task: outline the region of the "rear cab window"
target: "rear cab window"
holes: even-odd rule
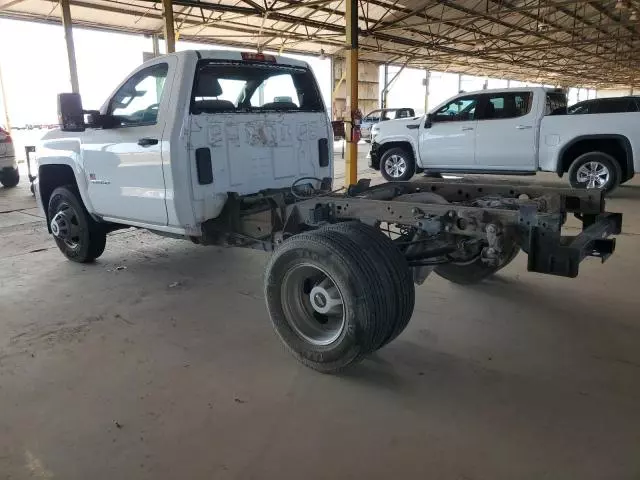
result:
[[[201,60],[198,64],[191,99],[191,114],[208,113],[244,113],[276,111],[281,112],[324,112],[324,107],[318,87],[311,71],[306,68],[259,62],[254,63],[246,62],[211,60]]]

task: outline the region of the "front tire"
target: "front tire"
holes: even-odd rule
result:
[[[621,182],[622,172],[619,163],[610,155],[603,152],[596,151],[583,154],[576,158],[572,163],[568,172],[570,185],[574,188],[587,189],[601,189],[611,193]]]
[[[88,213],[72,186],[57,187],[51,194],[48,207],[48,219],[55,242],[62,253],[70,260],[80,263],[85,263],[93,261],[103,253],[106,245],[106,232],[103,226],[93,220]]]
[[[17,186],[19,182],[20,178],[18,167],[14,169],[9,169],[5,170],[0,179],[0,183],[6,188],[12,188]]]
[[[407,181],[412,178],[416,169],[415,160],[412,154],[406,150],[398,147],[387,150],[382,156],[380,160],[380,171],[383,177],[388,181]]]

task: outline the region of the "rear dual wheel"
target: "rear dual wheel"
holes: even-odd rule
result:
[[[404,329],[413,311],[414,293],[409,270],[404,259],[396,247],[377,230],[360,224],[351,223],[346,225],[338,225],[295,236],[283,243],[273,255],[267,267],[265,281],[265,296],[272,323],[278,335],[295,357],[307,366],[324,373],[334,373],[356,362],[386,344]]]

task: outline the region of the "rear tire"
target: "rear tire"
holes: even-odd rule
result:
[[[380,160],[380,171],[383,177],[388,181],[408,181],[415,173],[416,167],[415,160],[412,154],[403,148],[396,147],[388,150],[383,154]]]
[[[106,230],[90,216],[78,196],[73,186],[57,187],[52,193],[49,201],[47,217],[56,243],[61,252],[70,260],[81,263],[91,262],[103,254],[106,244]]]
[[[389,330],[388,312],[394,307],[394,297],[385,287],[385,281],[377,276],[378,270],[372,266],[370,256],[361,249],[357,242],[344,233],[327,229],[322,229],[310,233],[300,234],[284,242],[274,253],[267,266],[265,280],[265,297],[271,321],[279,337],[297,359],[311,368],[324,373],[334,373],[360,360],[367,354],[379,348],[387,337]],[[329,306],[331,310],[327,312],[321,310]]]
[[[590,188],[596,188],[611,192],[620,184],[622,176],[622,171],[620,165],[615,158],[608,154],[603,152],[596,151],[583,154],[576,158],[572,163],[568,171],[569,181],[572,187],[581,189]]]
[[[20,178],[19,172],[18,168],[10,170],[4,170],[0,179],[0,183],[6,188],[12,188],[17,186],[19,182]]]
[[[380,277],[386,280],[385,289],[392,292],[394,299],[392,304],[394,308],[389,317],[389,329],[381,346],[386,345],[402,333],[407,326],[412,316],[415,303],[415,287],[411,271],[404,256],[392,240],[378,229],[357,221],[334,224],[326,228],[331,230],[344,232],[360,244],[363,249],[369,249],[372,264],[378,268]]]

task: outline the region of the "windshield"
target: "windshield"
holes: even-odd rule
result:
[[[310,69],[259,63],[205,61],[198,64],[191,102],[191,112],[195,114],[225,112],[243,113],[261,111],[314,112],[323,112],[324,108],[320,93]]]

